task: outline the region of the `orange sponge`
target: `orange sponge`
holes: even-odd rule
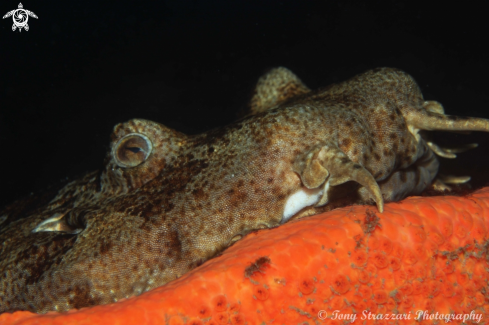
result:
[[[412,197],[398,203],[387,204],[382,215],[374,207],[360,206],[348,207],[289,223],[275,229],[258,231],[247,236],[222,254],[175,281],[139,296],[114,304],[83,309],[62,314],[37,315],[27,312],[0,315],[0,324],[184,324],[191,325],[208,324],[341,324],[353,322],[360,324],[393,324],[444,323],[451,319],[451,324],[470,323],[489,323],[489,187],[463,197]]]

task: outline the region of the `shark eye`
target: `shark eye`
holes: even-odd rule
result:
[[[125,136],[118,141],[113,150],[113,156],[117,165],[124,168],[128,168],[135,167],[143,163],[148,158],[151,153],[153,147],[151,142],[148,137],[144,135],[135,133],[132,133]]]

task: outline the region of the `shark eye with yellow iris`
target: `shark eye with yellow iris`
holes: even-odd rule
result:
[[[147,160],[152,151],[153,147],[152,143],[148,137],[142,134],[136,133],[131,133],[121,138],[117,143],[113,149],[113,156],[118,166],[125,168],[130,168],[135,167],[141,164]]]

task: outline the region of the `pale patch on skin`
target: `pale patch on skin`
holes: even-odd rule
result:
[[[286,222],[304,208],[316,205],[319,201],[325,190],[327,191],[329,187],[329,182],[325,189],[319,188],[312,189],[304,188],[300,189],[289,197],[286,202],[285,205],[281,223],[285,223]]]
[[[374,204],[382,212],[384,202],[399,200],[409,195],[418,194],[434,182],[439,164],[435,154],[453,159],[455,154],[474,147],[442,148],[429,140],[425,130],[463,131],[489,131],[489,120],[446,116],[440,103],[424,100],[419,87],[409,75],[396,69],[384,68],[368,71],[342,83],[312,91],[286,68],[276,68],[260,78],[250,105],[250,115],[230,125],[195,136],[188,136],[151,121],[136,119],[117,125],[111,137],[111,145],[102,170],[90,173],[70,183],[16,202],[0,212],[0,312],[27,310],[42,313],[53,310],[60,311],[114,302],[168,283],[213,257],[234,242],[254,230],[279,226],[283,222],[351,204]],[[443,176],[435,184],[466,182],[468,177]]]

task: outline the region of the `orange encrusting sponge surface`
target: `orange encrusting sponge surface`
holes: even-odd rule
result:
[[[455,318],[451,324],[476,322],[480,324],[489,323],[489,187],[463,197],[413,197],[398,203],[386,204],[384,214],[379,214],[373,206],[352,206],[289,223],[271,230],[263,230],[250,234],[217,257],[177,280],[140,296],[109,305],[88,308],[63,314],[50,313],[43,315],[21,312],[0,315],[0,324],[192,324],[349,324],[354,316],[357,324],[393,324],[397,322],[381,318],[398,318],[397,324],[444,323],[448,314]]]

